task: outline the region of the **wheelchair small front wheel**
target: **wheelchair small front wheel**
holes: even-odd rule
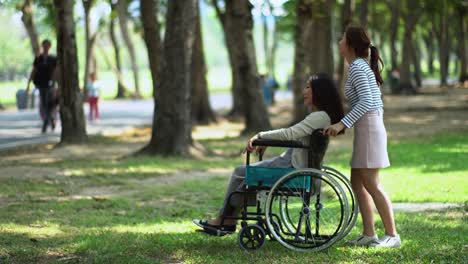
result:
[[[266,234],[264,229],[258,225],[254,224],[252,225],[248,225],[242,228],[239,233],[238,236],[239,245],[246,251],[252,251],[256,250],[260,248],[264,245],[265,241]]]

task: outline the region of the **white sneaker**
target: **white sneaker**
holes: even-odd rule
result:
[[[369,246],[376,247],[394,247],[392,248],[400,247],[401,245],[401,240],[399,235],[393,236],[385,235],[375,243],[373,243]]]
[[[369,246],[369,245],[374,243],[378,243],[378,238],[376,234],[372,235],[374,236],[369,236],[362,234],[360,236],[352,240],[346,242],[345,244],[353,246]]]

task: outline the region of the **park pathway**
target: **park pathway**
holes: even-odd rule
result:
[[[87,131],[88,135],[104,134],[117,134],[132,128],[152,123],[154,104],[152,99],[146,99],[144,100],[116,100],[108,101],[102,100],[99,105],[100,114],[100,118],[99,122],[87,122]],[[14,110],[10,111],[0,112],[0,151],[22,146],[49,143],[58,143],[60,140],[60,121],[55,131],[41,134],[41,121],[37,110],[31,109],[27,110],[19,111]],[[215,110],[230,109],[232,105],[232,99],[230,94],[226,93],[214,94],[210,96],[211,107]],[[279,100],[285,100],[293,98],[291,92],[287,91],[278,91],[276,97]],[[86,116],[89,112],[88,104],[84,104],[84,109]]]

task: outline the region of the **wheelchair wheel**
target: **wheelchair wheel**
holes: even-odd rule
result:
[[[255,225],[248,225],[242,228],[239,233],[238,236],[238,240],[241,247],[242,248],[247,251],[252,251],[256,250],[260,248],[264,245],[265,241],[266,234],[264,229],[258,225],[253,224]]]
[[[299,251],[318,251],[327,248],[337,241],[347,226],[346,224],[349,217],[349,209],[346,195],[343,189],[335,179],[326,173],[322,171],[314,169],[303,169],[294,171],[284,176],[274,184],[267,199],[266,206],[266,220],[270,232],[275,239],[284,246],[291,249]],[[274,222],[278,215],[280,219],[280,226],[287,227],[284,229],[275,228]]]
[[[359,212],[357,200],[351,186],[349,179],[339,171],[331,167],[327,166],[322,166],[322,171],[334,177],[341,186],[345,192],[348,200],[349,209],[349,213],[350,212],[346,228],[342,234],[342,238],[346,236],[352,229],[355,225]]]

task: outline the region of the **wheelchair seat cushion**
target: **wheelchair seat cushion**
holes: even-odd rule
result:
[[[271,187],[282,177],[292,171],[297,170],[294,168],[276,168],[256,166],[246,166],[245,184],[248,186],[254,186]],[[295,188],[303,186],[308,189],[311,181],[307,178],[307,183],[300,180],[302,179],[297,178],[294,181],[287,184],[288,185]]]

